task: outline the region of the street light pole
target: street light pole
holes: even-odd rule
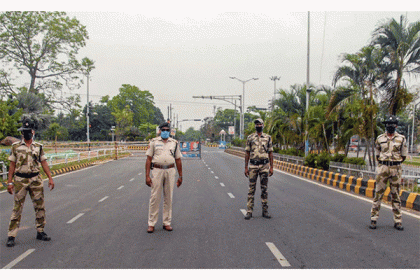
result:
[[[310,64],[310,13],[308,10],[308,24],[307,43],[307,71],[306,90],[306,112],[308,115],[309,101],[309,95],[310,89],[309,91],[309,86]],[[306,119],[305,143],[305,158],[308,154],[309,149],[308,132],[308,122]]]
[[[235,77],[230,77],[231,79],[235,79],[243,83],[243,88],[242,105],[242,111],[240,121],[240,139],[243,139],[244,135],[244,121],[245,103],[245,83],[252,80],[258,80],[258,78],[252,78],[248,80],[244,81],[239,79]]]
[[[278,77],[276,76],[273,76],[269,78],[274,81],[274,92],[272,104],[272,110],[274,110],[274,102],[276,98],[276,80],[280,80],[281,77],[280,76]]]
[[[89,106],[90,108],[89,99],[89,72],[87,72],[87,114],[86,112],[87,118],[87,137],[88,149],[90,152],[90,131],[89,127],[90,123],[89,116]]]

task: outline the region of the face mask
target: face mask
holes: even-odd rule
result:
[[[161,136],[164,140],[165,139],[169,138],[169,131],[163,131],[161,132]]]
[[[33,134],[32,133],[31,131],[24,131],[23,136],[25,140],[28,140],[32,139]]]
[[[263,126],[257,126],[255,127],[257,132],[259,133],[263,131]]]
[[[393,126],[389,125],[390,126],[386,126],[386,130],[389,134],[393,134],[395,132],[396,128],[397,127]]]

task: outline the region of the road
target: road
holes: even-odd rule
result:
[[[203,148],[202,159],[183,159],[184,181],[180,188],[174,190],[172,232],[163,231],[161,213],[153,235],[146,232],[150,190],[145,184],[144,168],[145,156],[135,156],[113,161],[55,177],[56,190],[50,191],[45,187],[47,218],[46,233],[52,237],[51,243],[35,240],[34,214],[30,197],[26,199],[20,230],[16,239],[16,246],[12,248],[5,247],[7,228],[13,203],[12,196],[7,193],[0,193],[1,240],[0,249],[0,267],[18,269],[91,269],[95,268],[170,269],[295,269],[306,268],[310,269],[363,268],[370,269],[420,268],[420,223],[418,213],[410,214],[403,212],[404,231],[400,232],[394,229],[391,210],[385,206],[381,210],[377,230],[368,229],[371,203],[369,199],[351,195],[336,189],[278,171],[269,179],[269,210],[273,218],[268,220],[261,217],[260,189],[258,182],[255,202],[254,217],[248,221],[243,219],[248,187],[248,180],[243,174],[243,159],[224,153],[216,148]]]

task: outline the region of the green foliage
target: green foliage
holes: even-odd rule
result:
[[[304,157],[304,152],[295,148],[291,148],[284,150],[279,149],[281,148],[274,147],[274,152],[279,154],[295,156]]]
[[[3,161],[5,164],[7,168],[8,169],[10,165],[10,161],[8,160],[9,154],[4,151],[1,151],[0,154],[0,161]],[[1,167],[0,165],[0,169],[1,171]]]
[[[0,141],[7,136],[16,136],[20,134],[17,130],[19,126],[18,122],[20,121],[22,114],[22,109],[17,109],[17,101],[12,101],[10,100],[4,101],[0,99]]]
[[[246,139],[241,139],[237,137],[236,137],[232,139],[231,143],[232,145],[237,147],[241,147],[245,148],[246,144]]]
[[[358,165],[366,165],[366,163],[363,158],[358,158],[348,157],[343,160],[343,163],[346,163]]]
[[[334,154],[331,158],[331,161],[336,162],[343,162],[343,160],[347,157],[343,154],[339,154],[338,153]]]

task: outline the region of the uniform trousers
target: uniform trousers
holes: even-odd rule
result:
[[[9,226],[8,233],[8,237],[16,237],[20,224],[21,217],[24,204],[27,193],[28,191],[31,198],[35,212],[35,220],[36,228],[38,232],[43,232],[46,223],[45,218],[45,212],[44,193],[42,179],[40,175],[30,178],[23,178],[15,175],[14,186],[14,205]]]
[[[173,191],[175,184],[175,178],[176,172],[175,168],[164,169],[154,168],[152,171],[152,179],[151,194],[149,204],[149,211],[148,226],[155,226],[158,219],[159,209],[162,193],[164,197],[163,206],[163,225],[170,225],[172,218],[172,205]]]
[[[383,197],[385,191],[387,187],[387,182],[389,182],[390,191],[392,200],[391,201],[392,209],[394,216],[394,223],[401,223],[402,219],[401,208],[401,202],[399,194],[402,173],[402,169],[401,165],[388,166],[386,165],[379,165],[377,170],[375,194],[373,201],[371,212],[371,221],[377,221],[379,216],[379,212],[381,205],[381,201]]]
[[[254,205],[254,197],[256,189],[257,179],[260,175],[261,198],[261,200],[263,211],[268,211],[268,194],[267,189],[269,173],[270,164],[268,162],[267,164],[257,165],[251,165],[249,168],[249,188],[247,200],[247,212],[252,213]]]

